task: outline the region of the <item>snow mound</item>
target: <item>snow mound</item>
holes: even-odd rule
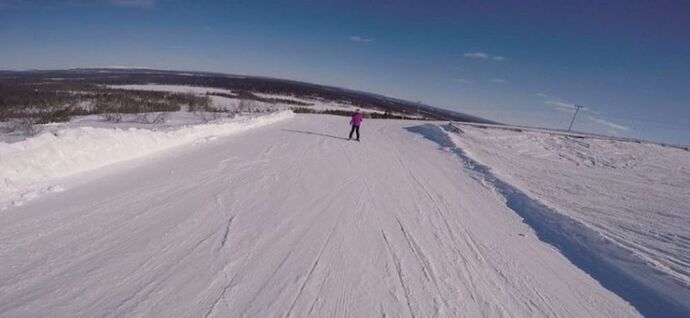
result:
[[[68,128],[52,133],[45,133],[23,141],[14,143],[0,143],[0,201],[30,190],[33,185],[53,178],[66,176],[111,164],[144,156],[163,150],[182,145],[211,140],[220,136],[230,135],[290,118],[295,115],[290,111],[285,111],[257,117],[240,117],[222,120],[202,125],[186,126],[172,130],[155,130],[135,128],[123,129],[112,129],[89,127]]]

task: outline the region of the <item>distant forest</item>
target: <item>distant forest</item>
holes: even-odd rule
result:
[[[307,106],[293,100],[262,98],[250,93],[261,93],[337,102],[362,108],[375,109],[385,113],[418,114],[428,119],[489,123],[493,122],[480,118],[419,103],[396,99],[374,94],[326,86],[294,81],[259,77],[237,76],[214,73],[165,71],[144,69],[74,69],[53,71],[0,71],[0,116],[13,116],[17,111],[16,107],[28,107],[45,110],[47,101],[58,101],[54,104],[69,105],[89,97],[95,103],[92,112],[107,112],[123,104],[124,112],[153,111],[167,111],[178,108],[180,104],[188,104],[193,108],[207,109],[211,105],[201,97],[182,94],[149,92],[145,94],[123,91],[117,92],[102,85],[151,84],[186,85],[227,89],[245,95],[234,97],[273,103],[281,103],[299,106]],[[72,107],[68,107],[62,111],[73,114],[85,111]],[[27,90],[33,90],[35,97],[27,96]],[[133,105],[133,100],[144,104],[139,106]]]

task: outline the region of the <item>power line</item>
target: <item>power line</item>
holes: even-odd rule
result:
[[[614,115],[610,115],[606,117],[617,120],[626,121],[642,122],[650,124],[667,125],[680,126],[678,127],[690,128],[690,123],[684,123],[672,121],[653,120],[646,118],[641,118],[625,116]]]
[[[513,114],[530,113],[530,118],[534,118],[538,117],[547,120],[556,120],[552,117],[559,113],[553,112],[549,108],[535,107],[522,108],[514,107],[493,107],[491,108],[463,108],[459,111],[470,112],[482,112],[480,111],[491,112],[493,116],[498,116],[509,113]],[[631,122],[637,122],[657,126],[674,126],[678,129],[690,129],[690,123],[686,123],[678,121],[664,120],[657,120],[626,115],[606,113],[601,114],[597,113],[592,113],[593,116],[599,117],[603,117],[609,120]],[[585,112],[586,108],[580,106]],[[672,129],[672,127],[667,127],[665,128]],[[501,118],[505,120],[510,118]]]

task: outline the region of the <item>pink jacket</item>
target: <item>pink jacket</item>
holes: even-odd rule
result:
[[[360,126],[361,122],[363,121],[363,117],[362,113],[356,112],[358,113],[353,114],[352,118],[350,123],[355,126]]]

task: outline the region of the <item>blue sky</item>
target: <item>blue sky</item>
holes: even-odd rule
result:
[[[426,103],[509,123],[566,129],[576,103],[585,106],[574,126],[576,130],[690,144],[690,1],[513,1],[485,3],[477,1],[192,1],[161,0],[45,1],[0,0],[0,69],[46,69],[107,66],[135,66],[183,70],[198,70],[278,77],[358,89]]]

